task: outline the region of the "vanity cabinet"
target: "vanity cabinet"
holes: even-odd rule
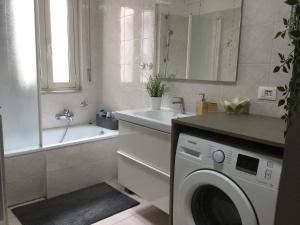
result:
[[[120,120],[119,122],[120,142],[120,148],[118,152],[118,180],[120,184],[137,194],[155,206],[169,214],[169,202],[170,168],[171,134],[132,123]]]

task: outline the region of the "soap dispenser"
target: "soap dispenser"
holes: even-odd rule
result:
[[[198,94],[203,98],[201,100],[197,102],[196,107],[196,111],[197,115],[201,115],[200,116],[207,112],[208,110],[208,103],[206,101],[205,97],[205,93],[200,93],[202,94]]]

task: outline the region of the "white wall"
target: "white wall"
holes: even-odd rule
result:
[[[259,85],[268,86],[277,86],[287,83],[290,77],[289,75],[277,74],[272,73],[273,67],[278,61],[277,56],[277,52],[287,47],[285,41],[278,41],[273,39],[277,30],[281,28],[282,17],[289,15],[289,8],[283,2],[283,0],[245,0],[243,8],[243,17],[239,63],[237,83],[231,85],[197,82],[168,82],[170,92],[165,96],[164,105],[169,106],[171,96],[184,96],[188,111],[195,111],[195,106],[196,102],[199,98],[197,93],[204,92],[208,95],[208,99],[212,99],[218,102],[223,98],[232,98],[236,96],[244,97],[248,97],[252,99],[251,113],[274,116],[278,117],[282,113],[277,106],[277,102],[272,102],[257,100],[257,90]],[[138,66],[139,62],[153,60],[155,13],[155,0],[128,0],[122,1],[116,0],[112,1],[108,0],[103,0],[101,4],[101,9],[103,13],[103,18],[96,23],[103,28],[103,38],[99,39],[102,46],[103,58],[101,72],[102,76],[101,81],[101,95],[100,102],[112,110],[118,110],[130,108],[137,108],[149,106],[149,99],[144,89],[144,85],[140,82],[142,72]],[[122,7],[130,8],[134,10],[134,14],[122,15],[121,12]],[[123,82],[121,78],[123,72],[131,78],[129,82]],[[121,34],[128,34],[128,39],[124,42],[120,41]],[[127,62],[123,63],[119,53],[124,51]],[[127,44],[131,48],[126,48]]]

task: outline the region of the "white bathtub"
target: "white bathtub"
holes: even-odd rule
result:
[[[49,198],[74,191],[83,188],[99,183],[116,178],[117,174],[117,151],[119,147],[118,140],[118,131],[109,130],[104,128],[93,125],[82,125],[78,126],[73,126],[69,127],[63,142],[60,142],[67,128],[47,129],[43,131],[43,148],[46,154],[47,196]]]
[[[94,125],[81,125],[77,126],[72,126],[68,129],[64,139],[62,143],[61,141],[63,136],[66,131],[67,127],[59,128],[47,129],[43,130],[43,149],[47,150],[50,149],[60,147],[77,144],[84,143],[92,141],[96,141],[100,140],[114,137],[118,135],[118,131],[110,130]]]
[[[33,146],[22,149],[8,150],[10,151],[5,152],[5,157],[12,157],[20,155],[24,155],[42,151],[43,150],[49,150],[70,145],[74,145],[82,143],[92,142],[104,139],[113,138],[118,136],[118,131],[106,129],[95,125],[86,124],[84,125],[71,126],[68,130],[65,137],[63,142],[60,142],[64,134],[66,127],[46,129],[45,128],[42,132],[43,147]]]
[[[66,134],[64,142],[59,143],[63,136],[66,128],[59,128],[43,130],[43,147],[33,149],[19,150],[6,155],[5,163],[7,174],[7,187],[8,203],[10,206],[46,197],[52,197],[84,188],[89,186],[116,178],[117,174],[117,151],[119,147],[118,140],[118,131],[114,131],[92,125],[82,125],[78,126],[71,126]],[[26,182],[23,180],[26,176]]]

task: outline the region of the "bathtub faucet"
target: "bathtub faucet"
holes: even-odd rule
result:
[[[74,117],[74,113],[70,112],[70,110],[68,109],[63,109],[65,110],[61,113],[56,114],[56,116],[55,116],[57,120],[65,120],[72,121]]]

